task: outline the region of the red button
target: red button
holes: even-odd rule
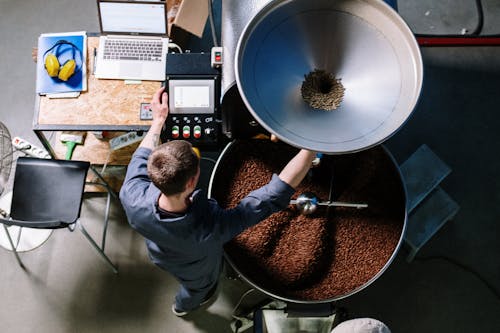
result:
[[[190,136],[190,132],[188,131],[184,131],[183,134],[184,139],[185,138],[189,138]]]
[[[197,139],[199,139],[201,136],[201,127],[198,125],[196,125],[193,129],[193,136]]]
[[[172,128],[172,132],[171,133],[173,139],[174,137],[174,139],[179,137],[179,127],[177,126],[173,126]]]

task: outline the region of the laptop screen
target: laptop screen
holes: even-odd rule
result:
[[[167,24],[165,2],[155,1],[146,2],[144,1],[133,2],[127,1],[106,1],[98,0],[98,7],[101,29],[101,33],[134,34],[139,35],[143,34],[150,35],[167,35]]]

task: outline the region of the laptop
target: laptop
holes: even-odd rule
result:
[[[95,77],[103,79],[146,80],[165,81],[166,56],[168,49],[167,18],[166,1],[131,1],[97,0],[101,34],[95,62]]]

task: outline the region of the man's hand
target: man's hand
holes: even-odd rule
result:
[[[151,103],[151,107],[153,119],[153,123],[159,122],[163,125],[169,113],[168,102],[168,94],[164,91],[166,87],[162,87],[156,91],[152,98]]]
[[[169,113],[168,104],[168,94],[164,91],[166,87],[162,87],[156,91],[152,98],[151,103],[151,107],[153,119],[151,126],[149,130],[139,146],[146,148],[153,149],[158,146],[160,139],[160,135],[164,124],[166,120]]]

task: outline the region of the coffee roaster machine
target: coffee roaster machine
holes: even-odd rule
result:
[[[398,130],[410,116],[417,102],[421,88],[423,76],[421,55],[416,41],[411,31],[397,13],[381,0],[285,1],[254,0],[243,3],[223,0],[222,17],[222,42],[224,50],[224,64],[222,69],[221,104],[223,111],[223,128],[227,136],[235,138],[265,131],[275,134],[280,140],[297,147],[306,148],[321,152],[337,154],[356,152],[381,143]],[[333,73],[341,79],[345,92],[341,106],[334,112],[315,111],[303,101],[300,90],[305,75],[315,69],[320,69]]]
[[[272,134],[282,141],[298,148],[304,148],[327,154],[353,154],[381,144],[401,128],[414,110],[420,94],[423,78],[423,65],[418,45],[411,31],[394,9],[381,0],[264,0],[238,1],[222,0],[222,38],[223,58],[220,87],[221,131],[228,140],[252,137],[260,133]],[[331,318],[335,316],[335,298],[314,302],[285,298],[261,287],[242,276],[249,284],[285,305],[279,313],[269,314],[267,319],[276,323],[288,332],[299,331],[300,317],[307,322],[312,317]],[[318,69],[334,74],[340,79],[345,90],[337,110],[329,111],[314,109],[302,99],[301,88],[307,74]],[[272,324],[264,325],[263,312],[260,308],[255,317],[261,321],[255,328],[255,332],[271,332]],[[233,269],[241,275],[238,265],[242,264],[229,261]],[[284,317],[294,317],[294,324],[287,323]],[[330,331],[321,323],[321,333]],[[392,261],[400,245],[384,268]],[[377,278],[383,272],[379,272],[367,285]]]

